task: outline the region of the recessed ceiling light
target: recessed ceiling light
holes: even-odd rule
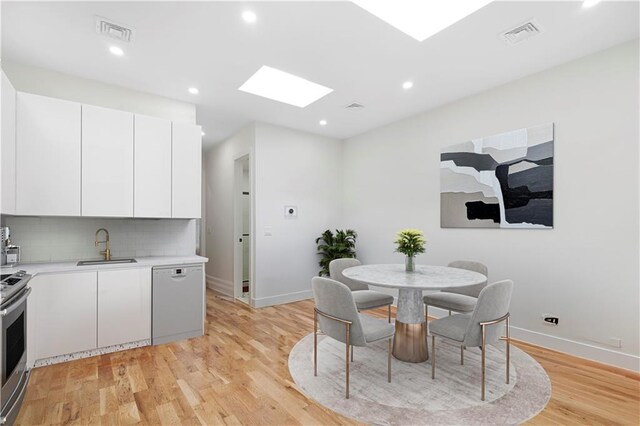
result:
[[[198,89],[194,87],[190,87],[188,90],[188,92],[195,95],[199,93],[199,90]]]
[[[262,66],[259,70],[248,79],[238,90],[303,108],[323,97],[334,90],[332,89],[291,74],[266,66]]]
[[[403,89],[407,90],[413,87],[413,82],[409,81],[407,81],[402,84]]]
[[[205,136],[205,132],[203,131],[201,131],[201,136]]]
[[[356,4],[370,13],[417,40],[422,41],[448,27],[467,16],[487,5],[492,0],[428,1],[416,1],[360,0],[351,0]]]
[[[601,0],[584,0],[583,3],[583,8],[589,8],[594,6],[601,2]]]
[[[319,123],[322,127],[323,126],[327,125],[327,121],[325,120],[320,120]]]
[[[245,22],[250,23],[255,23],[257,19],[257,15],[252,11],[245,11],[242,13],[242,17]]]
[[[117,46],[111,46],[109,49],[109,51],[113,54],[117,56],[122,56],[124,53],[123,49]]]

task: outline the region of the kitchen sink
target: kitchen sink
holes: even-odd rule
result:
[[[100,260],[91,260],[79,261],[76,266],[82,266],[103,265],[114,264],[133,263],[137,263],[136,259],[130,258],[120,258],[122,259]]]

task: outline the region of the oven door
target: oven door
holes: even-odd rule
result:
[[[17,295],[5,306],[0,310],[1,322],[2,354],[0,362],[0,368],[2,384],[1,395],[1,403],[2,417],[7,416],[8,411],[12,411],[18,399],[22,396],[26,383],[27,373],[26,369],[27,347],[27,298],[31,292],[31,288],[27,288]]]

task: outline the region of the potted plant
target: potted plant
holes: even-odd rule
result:
[[[405,255],[405,268],[407,272],[413,272],[415,268],[414,261],[415,255],[425,252],[425,246],[426,242],[423,231],[416,229],[403,229],[397,233],[395,243],[398,245],[395,251]]]
[[[331,230],[324,231],[315,241],[317,245],[318,254],[322,257],[319,262],[320,269],[319,276],[329,276],[329,264],[332,260],[342,258],[356,258],[355,246],[357,234],[354,230],[348,229],[346,230],[336,230],[335,236]]]

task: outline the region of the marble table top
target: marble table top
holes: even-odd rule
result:
[[[364,265],[348,268],[343,271],[344,276],[355,281],[376,286],[393,288],[423,290],[440,290],[446,288],[467,286],[481,283],[487,280],[487,277],[479,273],[462,269],[441,266],[421,265],[415,265],[415,272],[405,272],[405,264],[374,264],[372,265]]]

